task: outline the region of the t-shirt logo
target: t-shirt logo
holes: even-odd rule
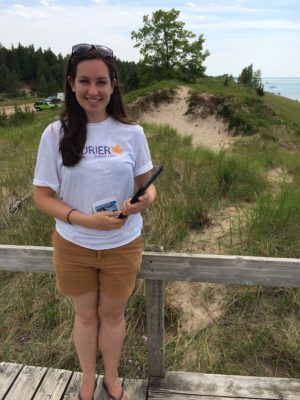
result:
[[[113,147],[100,145],[94,146],[95,145],[85,146],[83,150],[83,154],[85,158],[104,158],[115,157],[122,154],[125,150],[118,144],[114,145]]]
[[[111,147],[112,151],[117,154],[122,154],[123,152],[123,148],[118,144],[114,145],[116,146]]]

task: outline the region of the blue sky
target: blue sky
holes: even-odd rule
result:
[[[204,48],[209,50],[211,54],[205,61],[207,75],[219,75],[227,73],[237,76],[245,66],[252,64],[255,70],[260,69],[263,77],[288,76],[300,76],[300,0],[198,0],[183,1],[179,0],[168,1],[102,0],[42,0],[16,1],[0,0],[0,43],[6,47],[20,43],[24,45],[34,44],[36,48],[40,47],[44,49],[51,48],[54,53],[66,55],[74,44],[83,42],[88,43],[104,44],[112,48],[119,59],[138,61],[140,56],[130,36],[131,31],[142,27],[142,17],[160,9],[169,10],[173,8],[180,11],[179,19],[185,23],[185,28],[192,31],[197,35],[203,34],[205,39]]]

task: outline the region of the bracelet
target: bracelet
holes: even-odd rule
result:
[[[69,224],[72,225],[72,222],[70,220],[70,214],[74,211],[78,211],[74,208],[70,210],[69,211],[67,214],[66,219]]]

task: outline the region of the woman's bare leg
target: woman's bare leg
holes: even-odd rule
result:
[[[97,342],[99,323],[97,310],[98,306],[98,291],[72,297],[73,305],[74,303],[75,314],[73,334],[75,346],[79,360],[83,375],[80,393],[83,400],[89,400],[93,398],[95,382],[96,366]]]
[[[115,299],[100,292],[99,303],[99,307],[98,311],[100,320],[100,326],[98,340],[98,345],[101,352],[104,366],[104,378],[109,391],[114,397],[119,398],[122,389],[118,379],[118,369],[126,330],[125,323],[124,313],[128,298]],[[128,395],[125,392],[122,400],[128,400]]]

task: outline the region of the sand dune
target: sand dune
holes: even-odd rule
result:
[[[215,114],[205,116],[205,118],[195,118],[190,115],[185,115],[187,108],[188,88],[183,86],[178,89],[173,101],[162,103],[156,107],[154,105],[141,114],[141,118],[146,122],[160,124],[167,124],[176,129],[181,135],[192,135],[192,140],[194,145],[202,145],[217,150],[228,147],[235,139],[228,134],[227,124],[221,119],[217,118]]]

